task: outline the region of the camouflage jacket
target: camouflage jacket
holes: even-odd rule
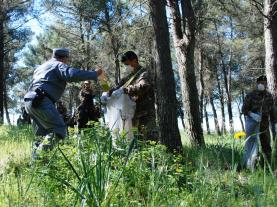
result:
[[[81,101],[85,100],[86,99],[93,99],[94,97],[93,90],[91,89],[82,88],[79,94],[79,97]]]
[[[138,118],[147,116],[151,116],[155,117],[155,109],[154,102],[155,104],[153,82],[151,76],[148,71],[140,66],[139,67],[135,77],[129,85],[125,87],[125,93],[126,93],[130,96],[132,100],[136,102],[136,106],[135,117],[133,118]],[[125,85],[135,74],[133,73],[128,76],[122,79],[117,87],[118,88],[119,88]]]
[[[262,92],[255,90],[246,95],[242,108],[242,113],[246,115],[248,115],[249,112],[258,113],[258,112],[262,113],[263,116],[270,116],[273,120],[277,119],[275,117],[275,108],[272,94],[266,91],[267,92]]]

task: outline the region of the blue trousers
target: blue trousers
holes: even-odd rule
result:
[[[243,164],[245,166],[250,169],[254,169],[258,154],[258,142],[260,130],[260,123],[256,122],[255,120],[248,116],[246,116],[245,121],[246,133],[247,139],[244,147]]]
[[[36,108],[32,108],[32,100],[25,101],[25,108],[27,112],[32,118],[33,119],[32,123],[35,135],[38,136],[45,136],[48,134],[53,133],[59,138],[63,139],[67,134],[67,129],[66,125],[61,117],[54,104],[49,98],[45,97],[44,98],[40,106]]]

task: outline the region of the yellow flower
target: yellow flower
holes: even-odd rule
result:
[[[177,168],[176,171],[178,173],[182,173],[184,171],[180,168]]]
[[[234,134],[234,138],[237,139],[245,138],[246,137],[246,133],[242,131],[240,132],[238,132]]]

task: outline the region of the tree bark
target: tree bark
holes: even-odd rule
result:
[[[181,88],[183,99],[183,103],[185,111],[187,122],[186,127],[186,131],[189,136],[190,140],[193,145],[205,145],[202,126],[201,125],[201,118],[200,114],[198,92],[196,83],[195,68],[194,57],[195,45],[196,19],[192,5],[190,0],[180,0],[183,1],[181,5],[184,12],[183,17],[187,22],[186,29],[182,29],[182,18],[180,13],[178,1],[174,0],[167,0],[170,8],[171,15],[173,19],[173,38],[176,54],[176,56],[179,68],[179,72],[181,83]]]
[[[226,132],[225,112],[224,103],[224,96],[222,88],[221,90],[221,86],[220,77],[219,79],[218,74],[216,74],[217,86],[219,97],[220,102],[221,116],[221,130],[222,134],[225,134]]]
[[[8,99],[7,90],[5,86],[7,84],[4,84],[4,91],[3,96],[4,94],[3,99],[4,97],[3,103],[4,101],[4,106],[7,122],[10,126],[11,124],[8,108]]]
[[[212,107],[213,114],[215,127],[216,132],[218,136],[221,136],[220,126],[219,125],[217,113],[214,102],[213,96],[211,94],[210,99],[210,103]]]
[[[166,0],[149,0],[151,14],[154,30],[154,44],[156,49],[155,54],[156,73],[157,95],[157,109],[158,121],[160,129],[160,136],[159,138],[161,143],[167,146],[169,150],[181,150],[182,146],[181,139],[178,127],[177,116],[177,110],[176,108],[177,104],[174,75],[172,67],[170,48],[169,32],[167,19],[166,12]]]
[[[273,94],[275,101],[277,97],[277,1],[275,0],[264,0],[264,15],[265,13],[264,22],[264,28],[265,50],[265,66],[268,83],[269,91]]]
[[[204,109],[205,119],[206,123],[207,133],[209,136],[211,134],[210,130],[209,119],[207,109],[207,98],[205,98],[205,102],[203,107]]]
[[[4,123],[4,95],[3,91],[4,89],[4,19],[2,6],[0,6],[0,125]]]
[[[199,55],[199,71],[200,87],[200,115],[201,123],[203,123],[203,117],[204,117],[203,115],[204,111],[203,113],[204,99],[204,90],[205,84],[204,86],[203,72],[204,74],[203,65],[203,55],[201,50],[200,48]]]
[[[229,122],[230,132],[232,133],[234,132],[233,119],[232,103],[231,86],[231,64],[230,66],[231,62],[232,54],[230,54],[230,63],[227,67],[227,84],[225,84],[226,91],[227,97],[227,106]]]
[[[112,30],[110,14],[109,13],[109,8],[106,2],[105,11],[105,18],[106,22],[107,30],[109,34],[110,41],[112,48],[114,58],[115,68],[115,82],[117,86],[120,81],[120,62],[118,58],[119,54],[119,50],[120,46],[119,45],[119,41],[115,36]]]

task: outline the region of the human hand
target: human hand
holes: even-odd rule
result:
[[[113,88],[111,88],[107,93],[108,96],[111,96],[114,90],[115,92],[115,89]]]
[[[123,88],[118,88],[120,89],[115,90],[112,92],[112,96],[118,97],[122,95],[124,92]]]
[[[102,68],[100,68],[96,70],[97,75],[98,77],[104,74],[104,72]]]
[[[100,98],[101,102],[105,104],[106,103],[108,102],[109,96],[107,92],[104,92]]]
[[[262,118],[261,115],[260,115],[256,113],[251,112],[250,111],[249,116],[257,122],[260,123]]]

